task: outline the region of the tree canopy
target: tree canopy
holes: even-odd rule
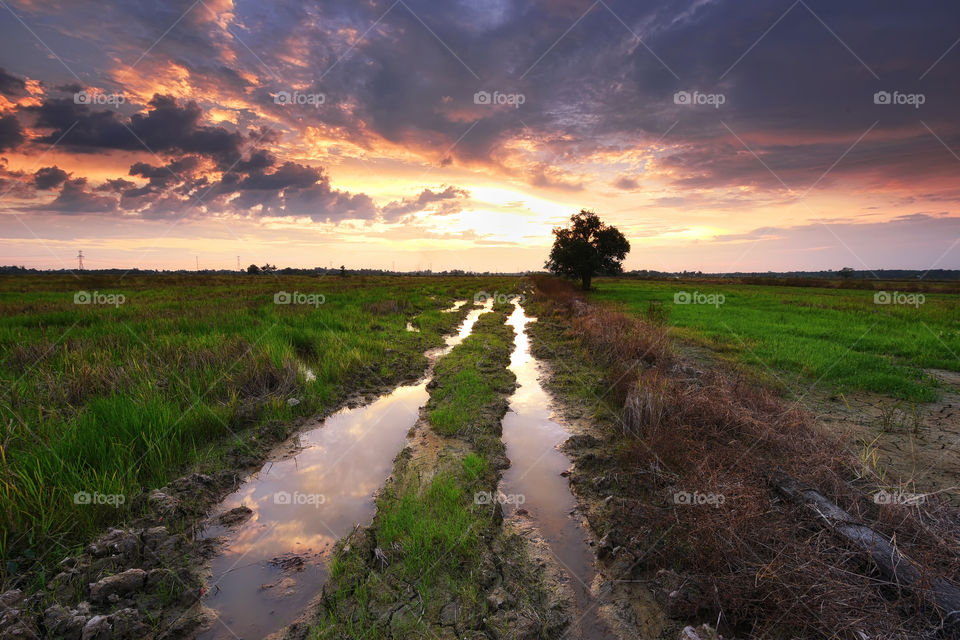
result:
[[[596,213],[585,209],[570,217],[571,224],[569,228],[554,228],[552,232],[555,240],[545,267],[553,273],[561,276],[580,279],[584,290],[589,289],[594,275],[608,275],[622,273],[622,262],[630,249],[630,244],[617,228],[603,223]]]

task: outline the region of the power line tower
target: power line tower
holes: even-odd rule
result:
[[[241,271],[242,269],[241,270],[240,256],[237,256],[237,271]]]
[[[77,258],[78,260],[78,270],[84,270],[83,258],[84,258],[82,251],[83,250],[79,250]]]

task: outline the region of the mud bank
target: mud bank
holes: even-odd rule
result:
[[[600,571],[599,599],[616,618],[615,630],[626,637],[670,639],[708,622],[729,638],[795,637],[884,638],[943,637],[943,612],[933,607],[928,594],[910,594],[881,578],[868,558],[825,529],[819,521],[780,499],[771,485],[769,471],[781,468],[813,485],[912,557],[924,557],[930,575],[957,581],[958,520],[955,510],[935,499],[920,510],[899,504],[876,504],[871,498],[878,485],[858,472],[859,466],[835,439],[820,432],[811,417],[751,378],[717,365],[708,367],[673,354],[644,361],[647,340],[630,341],[632,335],[656,335],[657,328],[584,300],[578,293],[556,287],[560,292],[536,298],[534,307],[541,321],[530,326],[533,353],[549,362],[546,385],[562,403],[560,411],[577,432],[562,448],[575,461],[569,476],[579,507],[596,539]]]

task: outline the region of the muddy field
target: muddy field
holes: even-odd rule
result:
[[[201,459],[163,485],[143,487],[101,532],[60,551],[55,567],[37,560],[29,572],[8,563],[0,605],[0,638],[461,638],[712,639],[719,638],[957,638],[957,616],[944,608],[960,575],[960,523],[955,496],[960,389],[955,373],[931,370],[945,390],[935,401],[911,404],[863,392],[809,394],[800,402],[766,386],[763,379],[700,347],[675,343],[664,326],[593,303],[555,279],[516,280],[493,295],[446,281],[446,292],[402,305],[367,297],[359,309],[373,326],[390,327],[386,354],[403,354],[403,366],[378,370],[376,358],[361,367],[324,408],[248,426],[215,461]],[[919,569],[905,579],[842,536],[842,529],[793,499],[778,483],[785,476],[817,491]],[[304,386],[329,377],[321,354],[310,358],[301,347],[294,370]],[[305,391],[282,388],[262,401],[316,407]]]

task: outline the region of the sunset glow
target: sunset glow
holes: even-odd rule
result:
[[[263,3],[240,0],[100,3],[89,0],[8,0],[0,12],[0,217],[2,263],[41,268],[72,268],[81,249],[90,268],[236,268],[237,262],[306,267],[346,264],[357,268],[513,270],[542,269],[552,228],[586,207],[622,230],[634,246],[624,269],[738,271],[960,267],[960,125],[956,118],[959,55],[956,5],[936,2],[919,17],[899,3],[749,2],[702,0],[657,3],[512,1]]]

